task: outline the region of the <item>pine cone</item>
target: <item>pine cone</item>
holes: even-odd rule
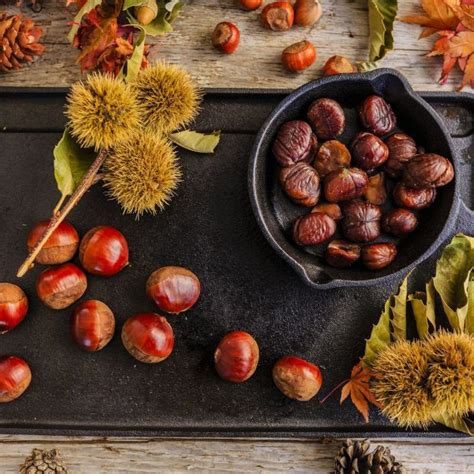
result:
[[[55,449],[49,451],[38,449],[33,449],[32,454],[28,457],[26,459],[24,463],[20,468],[19,474],[67,474],[68,472],[61,459],[59,451]]]
[[[369,453],[370,446],[370,442],[366,440],[360,442],[358,441],[346,440],[335,459],[335,470],[336,474],[401,474],[405,472],[402,466],[396,462],[395,457],[391,454],[389,449],[379,445],[373,452]]]
[[[43,32],[41,28],[35,26],[33,20],[28,18],[24,19],[22,15],[16,15],[8,16],[6,12],[0,12],[0,72],[7,72],[14,69],[20,69],[25,62],[32,62],[35,55],[39,56],[44,52],[44,45],[38,42]]]

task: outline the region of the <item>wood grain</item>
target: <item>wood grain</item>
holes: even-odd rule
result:
[[[174,63],[179,63],[188,69],[203,87],[270,88],[294,88],[317,77],[326,59],[335,54],[342,54],[353,60],[365,60],[367,56],[368,25],[366,0],[343,1],[339,0],[323,0],[324,14],[319,23],[311,29],[294,28],[289,32],[277,33],[262,29],[258,19],[258,12],[244,12],[235,6],[234,0],[190,0],[176,24],[174,33],[153,40],[155,44],[152,56]],[[45,29],[44,40],[47,47],[45,54],[34,64],[21,70],[0,75],[0,86],[67,86],[81,77],[75,59],[78,53],[67,43],[68,21],[72,21],[74,8],[65,9],[65,0],[44,0],[43,12],[31,15]],[[452,90],[460,81],[460,74],[453,74],[448,83],[442,87],[436,84],[441,69],[441,59],[426,58],[426,54],[430,49],[435,37],[417,40],[421,28],[396,21],[395,27],[395,50],[380,65],[397,69],[407,76],[414,87],[419,90]],[[318,48],[317,64],[302,74],[286,73],[280,65],[281,50],[288,45],[305,38],[311,39]],[[236,53],[228,56],[215,52],[210,44],[210,35],[215,25],[222,20],[230,20],[238,24],[241,31],[241,43]],[[419,0],[400,0],[399,16],[420,12]]]

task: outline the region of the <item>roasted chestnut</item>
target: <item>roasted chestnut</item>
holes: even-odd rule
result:
[[[16,285],[9,283],[0,283],[0,334],[6,333],[14,328],[23,321],[28,311],[29,303],[26,295],[21,288]]]
[[[395,258],[397,254],[396,246],[392,243],[377,243],[373,244],[370,244],[363,247],[361,254],[362,261],[365,267],[371,270],[378,270],[386,267],[392,263]]]
[[[319,176],[316,170],[311,166],[306,163],[299,163],[295,165],[281,169],[279,178],[282,188],[293,201],[298,204],[309,207],[316,205],[319,200],[321,188]]]
[[[326,214],[315,212],[298,218],[293,225],[292,233],[294,241],[299,245],[303,246],[308,245],[317,245],[329,239],[336,232],[336,224],[334,220]]]
[[[380,136],[386,135],[392,132],[396,126],[396,118],[390,105],[380,96],[373,95],[366,98],[360,109],[360,118],[363,126],[370,132]]]
[[[368,202],[377,205],[381,205],[386,202],[387,198],[387,192],[385,182],[385,174],[382,172],[369,177],[368,186],[364,194],[364,196]]]
[[[215,368],[220,377],[225,380],[237,383],[243,382],[247,380],[255,373],[259,360],[259,348],[257,343],[253,337],[246,332],[240,331],[234,331],[225,335],[219,343],[214,355]]]
[[[384,165],[384,169],[390,178],[399,178],[403,173],[404,164],[417,154],[417,146],[414,140],[409,136],[403,133],[395,133],[388,138],[385,142],[389,150],[389,157]]]
[[[440,187],[449,183],[454,177],[454,168],[449,160],[437,154],[431,153],[415,156],[405,164],[403,178],[403,183],[410,187],[415,188]]]
[[[300,120],[296,120],[285,123],[281,126],[272,147],[272,151],[279,164],[284,167],[292,165],[301,162],[308,162],[312,161],[317,145],[317,139],[308,123]]]
[[[351,145],[352,157],[356,165],[365,170],[371,170],[380,166],[386,162],[389,155],[389,151],[387,146],[379,137],[367,132],[362,132],[357,134]]]
[[[333,240],[326,249],[325,258],[328,264],[337,268],[347,268],[360,258],[361,249],[358,244],[353,243],[342,240]]]
[[[326,98],[315,100],[309,107],[307,114],[308,119],[312,125],[318,138],[326,140],[333,139],[342,134],[345,128],[345,116],[342,107],[334,100]]]
[[[357,200],[346,203],[343,208],[342,230],[346,238],[355,242],[367,242],[372,241],[379,237],[380,233],[380,227],[381,211],[379,207],[368,202],[358,201]]]
[[[318,392],[322,384],[322,375],[319,367],[303,359],[293,356],[285,356],[276,362],[272,371],[272,377],[275,384],[282,393],[288,398],[300,401],[308,401],[314,397]]]
[[[333,220],[338,221],[342,219],[342,213],[341,209],[339,205],[334,203],[321,203],[319,204],[313,208],[311,212],[318,212],[326,214],[333,219]]]
[[[407,234],[415,230],[418,224],[418,220],[415,214],[409,210],[403,209],[392,209],[383,216],[382,221],[382,229],[386,232],[392,234],[396,236],[402,236]]]
[[[432,205],[436,197],[436,188],[411,188],[401,183],[397,183],[393,191],[394,202],[399,206],[415,210],[422,210]]]
[[[6,403],[15,400],[23,394],[30,384],[32,376],[30,368],[26,361],[19,357],[13,356],[2,356],[0,359],[0,403]]]
[[[318,151],[316,158],[313,165],[323,179],[328,174],[333,171],[340,168],[348,167],[350,166],[351,156],[349,151],[345,145],[337,140],[331,140],[322,144]]]
[[[364,170],[356,168],[343,168],[334,171],[327,175],[323,183],[324,195],[327,201],[334,203],[338,202],[351,200],[359,197],[363,195],[368,185],[368,177]]]

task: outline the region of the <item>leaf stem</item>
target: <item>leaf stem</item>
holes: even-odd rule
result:
[[[64,194],[62,194],[61,197],[58,202],[56,206],[53,211],[53,215],[57,215],[59,212],[67,196]]]
[[[27,258],[20,267],[17,273],[17,277],[21,277],[25,275],[31,267],[35,259],[47,241],[60,224],[67,216],[79,201],[88,189],[94,184],[96,176],[107,156],[109,150],[103,149],[99,153],[80,183],[61,211],[55,212],[59,206],[56,207],[48,227]],[[62,204],[61,201],[57,205]]]
[[[320,404],[322,405],[323,404],[340,388],[346,383],[350,381],[350,379],[345,379],[342,381],[333,388],[324,398],[320,400]]]

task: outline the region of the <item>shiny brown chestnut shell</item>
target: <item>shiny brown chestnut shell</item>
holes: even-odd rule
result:
[[[360,109],[359,114],[363,127],[375,135],[382,136],[390,133],[396,128],[396,117],[390,105],[381,97],[376,95],[372,95],[365,99]]]
[[[418,219],[414,213],[406,209],[392,209],[383,216],[382,221],[382,228],[384,232],[397,236],[402,236],[412,232],[415,230],[418,224]]]
[[[321,145],[318,151],[313,165],[323,179],[327,174],[340,168],[350,167],[351,157],[350,153],[345,145],[337,140],[329,140]]]
[[[323,183],[324,195],[327,201],[334,203],[351,200],[359,197],[363,195],[368,185],[368,177],[364,170],[356,168],[341,168],[343,169],[335,170],[327,175]]]
[[[411,188],[400,182],[398,182],[393,191],[393,197],[396,204],[401,207],[416,210],[422,210],[432,205],[436,197],[437,192],[435,188]]]
[[[385,174],[382,172],[369,177],[368,186],[364,194],[364,196],[368,202],[377,205],[381,205],[386,202],[387,198],[387,193],[385,181]]]
[[[345,204],[343,208],[343,213],[344,217],[342,221],[342,228],[344,236],[348,239],[354,242],[367,242],[372,241],[378,238],[380,234],[380,229],[381,211],[379,207],[368,202],[366,202],[355,200]]]
[[[413,138],[403,133],[395,133],[388,138],[385,142],[389,150],[389,157],[384,166],[384,170],[390,178],[399,178],[403,174],[404,164],[407,162],[417,154],[417,146]]]
[[[368,132],[360,132],[356,136],[351,145],[352,158],[355,165],[365,170],[371,170],[377,168],[385,163],[389,156],[389,151],[387,145],[379,138],[373,134]]]
[[[311,207],[315,206],[319,200],[321,189],[320,179],[318,173],[313,167],[306,163],[297,163],[295,165],[281,169],[279,179],[283,189],[290,199],[296,203],[304,206]]]
[[[326,262],[330,265],[336,268],[347,268],[360,258],[361,249],[360,245],[350,242],[342,240],[333,240],[327,247],[325,255]]]
[[[293,238],[296,243],[301,246],[312,245],[317,245],[329,239],[336,232],[336,222],[326,214],[315,212],[298,218],[293,225],[292,232]]]
[[[292,165],[301,162],[312,162],[317,145],[317,139],[312,130],[309,124],[301,120],[288,121],[280,127],[272,147],[272,151],[278,163],[284,167]]]
[[[320,203],[314,207],[311,212],[318,212],[326,214],[333,219],[333,220],[338,221],[342,219],[342,213],[341,209],[339,205],[335,203]]]
[[[394,260],[397,254],[396,246],[392,243],[376,243],[374,244],[370,244],[363,247],[361,253],[361,258],[363,263],[365,267],[371,270],[379,270],[386,267],[391,264]]]
[[[342,107],[334,100],[326,98],[315,100],[310,106],[307,113],[307,117],[314,129],[317,136],[322,139],[327,140],[333,139],[342,134],[345,128],[345,116]]]
[[[428,153],[415,156],[405,164],[402,182],[411,188],[419,188],[440,187],[449,183],[454,177],[454,169],[450,161],[446,158],[440,155],[433,153]]]

